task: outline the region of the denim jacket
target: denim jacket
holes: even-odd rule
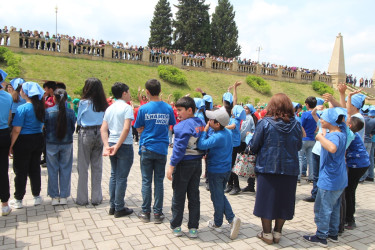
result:
[[[255,129],[254,135],[252,139],[249,143],[252,152],[257,154],[255,172],[260,173],[279,174],[297,176],[299,173],[299,167],[298,152],[302,146],[302,131],[300,123],[295,118],[291,118],[289,124],[280,119],[276,120],[272,117],[266,117],[259,121]]]
[[[67,123],[67,128],[65,136],[62,140],[59,140],[56,136],[56,131],[58,114],[59,112],[58,105],[56,105],[46,110],[45,119],[46,137],[46,141],[47,143],[58,144],[68,144],[73,142],[73,134],[75,130],[75,126],[76,118],[73,110],[68,108],[66,108]]]

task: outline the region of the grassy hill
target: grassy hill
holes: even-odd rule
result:
[[[190,93],[192,97],[196,96],[195,88],[200,87],[213,97],[215,103],[219,103],[222,95],[227,89],[231,85],[236,81],[242,81],[243,83],[239,88],[239,103],[247,99],[254,103],[255,98],[259,98],[261,103],[268,102],[271,96],[266,96],[259,93],[254,90],[246,84],[244,76],[240,76],[225,74],[206,72],[202,72],[191,70],[187,71],[183,70],[189,80],[187,86],[176,86],[163,81],[158,76],[156,67],[145,66],[114,62],[96,61],[81,59],[75,59],[59,57],[23,54],[17,54],[21,56],[21,76],[29,80],[34,79],[34,81],[47,79],[64,82],[67,86],[68,93],[74,96],[73,92],[78,88],[83,86],[86,79],[90,77],[97,77],[102,81],[107,96],[113,83],[119,81],[128,84],[133,91],[137,90],[140,85],[143,89],[145,83],[148,79],[155,78],[161,81],[162,85],[163,98],[166,99],[168,95],[178,90],[183,94]],[[282,92],[286,94],[294,101],[303,103],[306,97],[319,95],[312,89],[311,84],[300,84],[266,80],[271,84],[272,94]]]

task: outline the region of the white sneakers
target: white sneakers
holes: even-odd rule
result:
[[[6,206],[2,207],[2,216],[6,216],[9,215],[12,210],[10,207],[11,206]]]
[[[60,205],[67,205],[67,198],[60,198]]]
[[[34,196],[34,206],[37,206],[42,204],[43,200],[41,196]]]
[[[234,240],[235,239],[238,237],[239,231],[241,225],[241,221],[238,217],[234,217],[234,218],[231,224],[230,225],[231,229],[230,230],[230,239]],[[221,227],[216,226],[214,220],[210,220],[209,222],[208,220],[208,224],[207,226],[212,229],[213,229],[217,232],[221,233],[224,226],[219,226]]]
[[[212,229],[213,229],[217,232],[221,233],[222,231],[222,227],[220,226],[221,227],[216,226],[214,220],[209,220],[207,226]]]
[[[16,209],[20,209],[23,208],[23,201],[21,200],[14,199],[9,202],[10,206]],[[44,199],[40,196],[34,196],[34,206],[37,206],[42,204],[43,200]]]
[[[67,205],[67,198],[61,198],[55,197],[57,198],[52,198],[51,204],[52,206],[61,205]]]
[[[231,224],[230,236],[230,240],[231,239],[233,240],[237,238],[241,224],[241,220],[239,218],[235,217],[234,218]]]
[[[52,198],[51,205],[53,206],[60,205],[60,201],[59,198]]]
[[[16,209],[20,209],[23,208],[22,200],[12,199],[14,200],[11,200],[9,204],[11,204],[9,205]]]

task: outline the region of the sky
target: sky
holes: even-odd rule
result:
[[[241,58],[258,60],[257,48],[261,47],[259,55],[259,61],[311,69],[318,69],[323,72],[328,70],[334,44],[338,33],[342,34],[343,38],[346,73],[360,77],[371,78],[375,73],[375,23],[374,16],[375,0],[316,0],[312,1],[302,0],[231,0],[235,13],[235,19],[239,33],[238,41],[242,49]],[[4,26],[48,32],[53,35],[56,31],[56,16],[55,7],[58,6],[57,21],[57,29],[58,33],[98,40],[129,42],[129,45],[147,46],[150,33],[149,27],[157,0],[108,0],[104,1],[96,0],[19,0],[15,1],[0,1],[0,27]],[[217,0],[205,0],[210,6],[210,16],[214,12],[217,5]],[[177,10],[175,6],[179,0],[169,0],[174,15]]]

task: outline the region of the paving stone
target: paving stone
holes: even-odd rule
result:
[[[74,134],[74,161],[71,182],[72,196],[68,200],[68,205],[54,207],[50,205],[51,200],[46,195],[48,177],[46,169],[42,169],[42,196],[46,198],[41,206],[33,206],[33,198],[28,184],[24,201],[24,209],[14,209],[9,216],[0,218],[0,249],[51,249],[55,250],[98,249],[202,249],[296,249],[320,249],[303,240],[302,236],[308,234],[314,234],[316,227],[314,221],[314,204],[305,202],[301,199],[309,196],[312,186],[303,180],[301,184],[297,186],[296,206],[294,219],[286,222],[283,231],[283,236],[279,244],[267,245],[255,236],[262,229],[261,220],[253,215],[255,193],[245,193],[235,196],[227,196],[236,215],[243,221],[238,238],[234,240],[229,239],[229,228],[225,228],[221,234],[207,228],[207,221],[213,219],[213,208],[209,192],[204,189],[204,178],[201,178],[200,194],[201,204],[201,214],[198,239],[188,239],[187,234],[188,209],[186,201],[182,228],[185,234],[181,237],[176,237],[171,233],[169,221],[172,217],[171,212],[171,202],[173,190],[169,181],[165,179],[164,206],[165,220],[163,224],[144,223],[136,217],[142,203],[139,157],[135,149],[134,163],[129,175],[125,201],[126,205],[134,209],[135,213],[129,217],[117,218],[108,215],[109,205],[109,196],[108,185],[110,174],[110,163],[108,158],[103,158],[103,175],[102,179],[103,203],[98,206],[79,206],[75,204],[78,175],[76,163],[77,143],[77,136]],[[338,250],[355,249],[375,249],[375,228],[373,224],[375,216],[375,184],[367,182],[358,186],[356,201],[356,216],[357,228],[351,231],[347,230],[340,238],[340,243],[329,243],[329,248]],[[9,172],[11,192],[14,193],[14,176],[11,160]],[[239,178],[241,187],[246,186],[246,178]],[[89,195],[91,185],[89,176]],[[224,225],[227,223],[224,217]],[[169,148],[169,159],[171,152]]]

